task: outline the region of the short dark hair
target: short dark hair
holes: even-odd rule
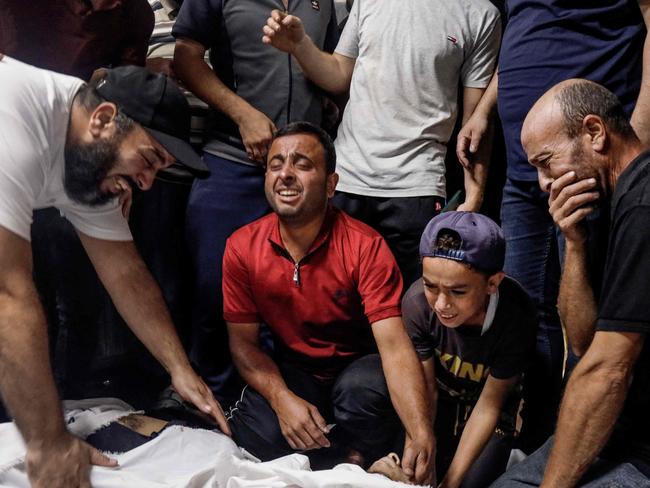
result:
[[[99,93],[95,88],[94,84],[84,84],[78,91],[75,96],[76,101],[84,108],[89,111],[93,110],[102,103],[106,101]]]
[[[326,166],[326,170],[329,175],[336,170],[336,154],[333,142],[330,136],[324,130],[317,126],[308,122],[301,121],[291,123],[276,131],[274,135],[274,140],[284,136],[299,134],[310,134],[315,136],[319,141],[323,149]]]
[[[560,106],[563,115],[566,133],[571,138],[575,138],[581,133],[583,119],[589,115],[597,115],[615,132],[626,139],[636,137],[633,129],[618,98],[606,88],[594,82],[586,80],[581,80],[574,83],[569,84],[558,91],[556,99]]]
[[[91,112],[101,104],[107,100],[96,90],[95,85],[97,83],[85,84],[80,88],[75,96],[75,99],[86,111]],[[134,127],[135,122],[122,111],[118,105],[117,114],[115,118],[115,122],[119,132],[122,133],[127,133]]]
[[[436,237],[434,248],[437,251],[449,252],[450,251],[457,251],[461,249],[462,244],[462,240],[459,233],[451,229],[442,229]],[[486,277],[490,276],[495,273],[479,269],[466,262],[461,263],[470,269],[479,273]]]
[[[457,232],[450,229],[444,229],[437,235],[434,247],[436,250],[447,251],[460,250],[462,242],[460,236]]]

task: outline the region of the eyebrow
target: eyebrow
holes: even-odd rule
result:
[[[291,152],[287,155],[289,156],[293,156],[295,160],[296,159],[303,159],[307,160],[313,164],[315,165],[314,161],[310,158],[304,154],[299,152]],[[282,154],[280,153],[276,153],[269,159],[269,161],[271,160],[278,159],[282,161],[286,161],[286,157]]]
[[[445,287],[455,289],[462,288],[466,288],[469,286],[466,284],[452,284],[451,286],[447,286]],[[433,286],[438,286],[438,285],[430,281],[423,276],[423,280],[426,285]]]

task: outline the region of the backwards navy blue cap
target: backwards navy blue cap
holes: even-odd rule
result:
[[[493,220],[479,213],[457,211],[442,213],[435,217],[427,224],[420,241],[420,257],[440,257],[465,263],[481,271],[489,273],[499,272],[503,269],[505,257],[505,241],[502,230]],[[437,243],[438,237],[443,230],[451,230],[458,234],[461,240],[460,249],[438,248]]]

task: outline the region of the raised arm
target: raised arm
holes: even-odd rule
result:
[[[497,103],[498,81],[498,66],[493,75],[487,88],[473,111],[468,114],[463,113],[463,123],[457,139],[457,143],[456,152],[459,160],[463,166],[468,167],[472,165],[474,158],[484,154],[489,157],[492,142],[490,137],[492,126],[493,118],[495,114]],[[467,119],[464,116],[469,115]]]
[[[234,323],[228,322],[229,344],[234,363],[243,379],[267,400],[276,414],[279,422],[282,433],[292,449],[299,450],[305,450],[331,446],[325,435],[328,431],[327,424],[315,406],[297,396],[287,387],[275,362],[259,347],[259,323]]]
[[[641,86],[639,95],[631,119],[631,123],[638,137],[646,146],[650,145],[650,36],[646,35],[643,51],[643,64]],[[644,21],[647,30],[650,30],[650,0],[639,0],[639,5]]]
[[[116,462],[110,460],[78,439],[69,434],[65,427],[60,402],[50,367],[46,320],[32,278],[32,265],[31,248],[28,241],[0,226],[0,332],[0,392],[5,403],[24,439],[27,449],[27,472],[33,488],[78,486],[88,482],[89,464],[100,464],[106,466],[115,466]]]
[[[498,379],[490,375],[487,379],[477,403],[466,425],[448,471],[439,488],[453,488],[461,486],[463,479],[472,465],[480,455],[495,431],[503,406],[508,396],[519,379],[518,375],[508,379]]]
[[[558,310],[571,348],[576,356],[582,356],[588,348],[593,336],[597,314],[597,306],[587,270],[586,235],[584,220],[593,210],[593,205],[598,196],[595,179],[577,180],[575,173],[571,172],[564,175],[553,182],[550,188],[549,211],[554,221],[565,237],[565,255],[558,299]]]
[[[132,241],[110,241],[94,238],[79,232],[81,241],[102,282],[123,319],[138,338],[169,373],[174,387],[184,399],[193,403],[203,412],[212,416],[224,433],[230,435],[230,431],[221,408],[208,387],[192,369],[176,332],[160,290],[138,253]]]
[[[406,430],[406,439],[402,463],[402,467],[406,475],[414,478],[415,482],[426,485],[435,481],[435,442],[430,404],[422,368],[400,317],[391,317],[372,323],[372,331],[377,344],[392,403]]]
[[[331,93],[343,93],[349,89],[352,74],[356,60],[337,53],[330,54],[320,50],[305,32],[302,22],[298,17],[284,13],[279,10],[273,10],[263,29],[264,34],[262,41],[275,47],[280,50],[291,54],[297,59],[304,74],[319,87]]]
[[[255,108],[225,85],[205,61],[204,56],[207,48],[195,40],[187,38],[177,38],[174,54],[173,68],[176,75],[183,84],[199,98],[213,108],[222,112],[237,124],[249,158],[259,163],[263,163],[276,126],[265,114]]]
[[[483,132],[479,135],[479,127],[472,134],[472,127],[465,127],[484,96],[486,89],[464,87],[463,92],[463,115],[462,120],[464,133],[459,133],[457,147],[467,147],[468,133],[471,141],[472,136],[481,141],[480,150],[471,151],[473,142],[469,142],[471,157],[467,156],[468,151],[464,150],[457,154],[463,154],[462,162],[464,177],[464,184],[466,197],[464,203],[459,206],[458,210],[471,211],[479,211],[483,201],[488,172],[490,151],[491,152],[493,127],[489,119],[485,119],[485,126],[481,128]],[[464,141],[461,145],[461,137]]]

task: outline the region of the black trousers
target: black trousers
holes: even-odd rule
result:
[[[293,393],[316,406],[327,422],[336,424],[328,435],[332,447],[305,453],[321,460],[330,452],[333,460],[343,449],[352,448],[361,452],[369,464],[392,449],[400,432],[401,425],[392,405],[378,354],[370,354],[355,360],[332,382],[322,382],[292,365],[280,363],[281,373],[288,387]],[[258,392],[247,386],[228,414],[235,442],[257,457],[265,461],[296,452],[288,444],[281,432],[277,416],[267,401]],[[326,462],[319,468],[328,466]]]
[[[414,197],[395,197],[391,198],[367,196],[341,192],[337,192],[332,200],[333,205],[339,208],[355,218],[372,227],[384,237],[392,252],[403,275],[405,288],[421,277],[421,266],[419,256],[419,244],[422,233],[428,222],[439,213],[445,202],[444,198],[436,196]]]

